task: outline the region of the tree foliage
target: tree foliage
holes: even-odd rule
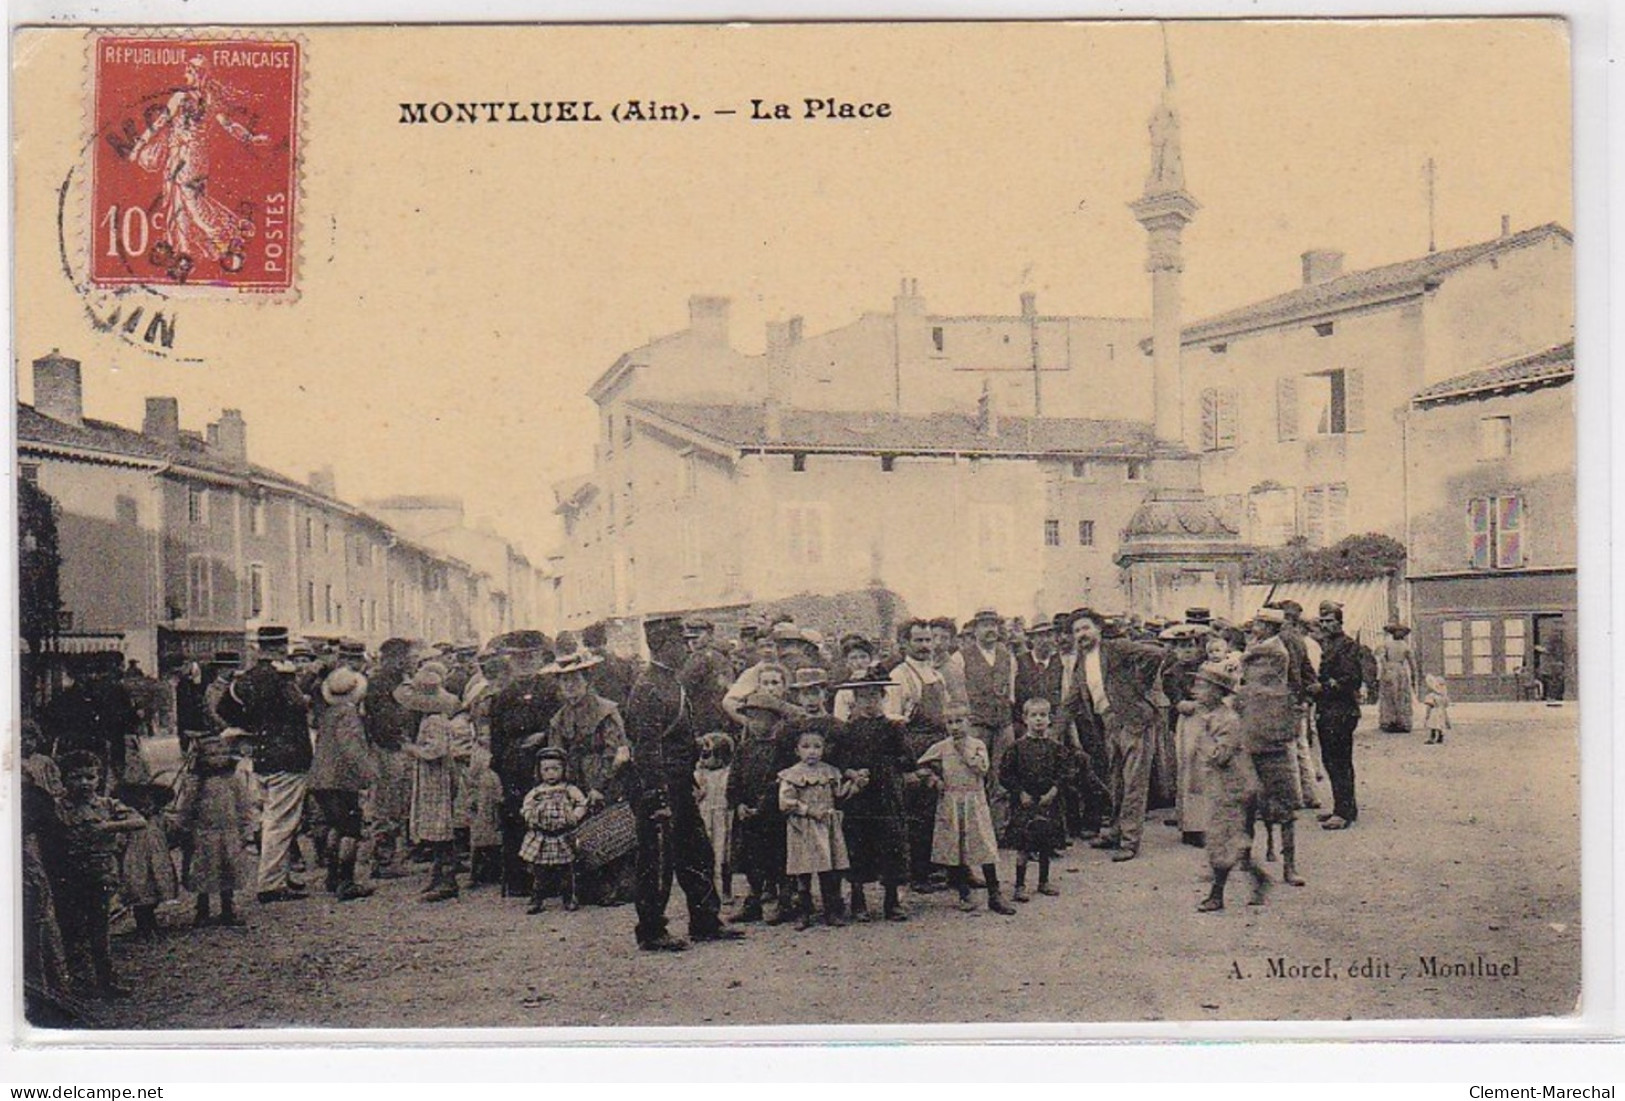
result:
[[[60,579],[61,556],[59,550],[55,501],[31,482],[19,481],[19,594],[20,634],[32,654],[39,654],[49,640],[55,637],[61,612]]]
[[[1310,549],[1300,537],[1281,547],[1258,551],[1243,561],[1243,578],[1248,583],[1320,582],[1372,580],[1392,575],[1402,568],[1406,555],[1404,545],[1389,536],[1375,533],[1348,536],[1329,548]]]

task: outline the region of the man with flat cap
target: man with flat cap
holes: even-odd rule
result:
[[[1354,734],[1360,720],[1363,671],[1358,646],[1343,630],[1342,606],[1328,600],[1319,607],[1322,655],[1319,669],[1316,699],[1316,722],[1323,764],[1332,788],[1333,804],[1332,814],[1322,821],[1323,829],[1340,830],[1352,826],[1359,816],[1355,789]]]
[[[732,660],[715,645],[715,629],[712,622],[704,618],[692,617],[683,622],[683,633],[688,652],[678,677],[690,700],[696,733],[725,732],[734,729],[735,724],[722,708],[723,698],[735,680]]]
[[[625,724],[632,751],[632,768],[629,786],[637,819],[637,944],[645,951],[681,951],[689,942],[669,934],[666,912],[674,877],[687,902],[689,939],[698,941],[740,939],[742,932],[725,927],[720,920],[720,899],[713,878],[713,851],[695,798],[693,773],[699,758],[690,702],[678,676],[687,654],[680,617],[659,617],[644,623],[651,660],[632,687],[625,711]]]

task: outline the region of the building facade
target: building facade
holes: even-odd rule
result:
[[[1564,344],[1436,382],[1414,396],[1405,427],[1409,442],[1407,475],[1408,563],[1416,646],[1423,670],[1443,674],[1455,699],[1577,698],[1576,457],[1573,343]]]
[[[382,520],[338,499],[328,470],[304,484],[248,461],[246,425],[239,410],[227,410],[203,433],[184,431],[174,398],[150,398],[141,431],[84,416],[80,364],[54,352],[34,362],[35,403],[17,407],[19,473],[51,497],[57,515],[62,603],[57,652],[117,651],[151,669],[225,648],[241,649],[248,633],[260,623],[286,624],[294,635],[313,640],[357,638],[373,646],[394,635],[431,641],[477,641],[490,636],[493,578],[462,558],[411,539]]]

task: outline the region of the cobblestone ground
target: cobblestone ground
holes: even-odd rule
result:
[[[264,908],[248,902],[246,930],[188,930],[189,899],[161,912],[169,927],[155,944],[118,938],[115,955],[137,999],[94,1006],[96,1024],[131,1028],[736,1025],[890,1022],[1002,1022],[1511,1017],[1567,1014],[1576,1007],[1580,984],[1578,753],[1575,707],[1462,705],[1447,745],[1423,746],[1423,735],[1379,734],[1370,708],[1357,740],[1361,817],[1356,829],[1334,834],[1300,823],[1303,888],[1275,887],[1265,908],[1246,907],[1238,884],[1224,913],[1197,914],[1205,861],[1155,815],[1139,860],[1113,866],[1102,853],[1074,846],[1057,865],[1058,898],[1036,898],[1013,917],[960,913],[944,894],[912,899],[914,921],[805,931],[751,926],[745,943],[699,946],[680,956],[648,956],[633,951],[631,907],[525,916],[523,900],[503,900],[489,887],[438,906],[419,904],[417,880],[385,881],[373,898],[340,906],[324,896]],[[1424,957],[1468,970],[1426,974]],[[1480,960],[1513,973],[1485,977]]]

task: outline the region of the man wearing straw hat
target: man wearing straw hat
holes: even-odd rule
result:
[[[689,940],[705,941],[740,939],[742,932],[725,927],[720,920],[720,898],[712,876],[714,857],[695,798],[693,773],[699,757],[689,701],[677,675],[687,653],[679,617],[669,616],[647,620],[644,628],[651,659],[631,690],[624,716],[633,756],[632,785],[637,816],[637,944],[644,951],[681,951],[689,942],[668,933],[666,911],[674,878],[686,897]]]

